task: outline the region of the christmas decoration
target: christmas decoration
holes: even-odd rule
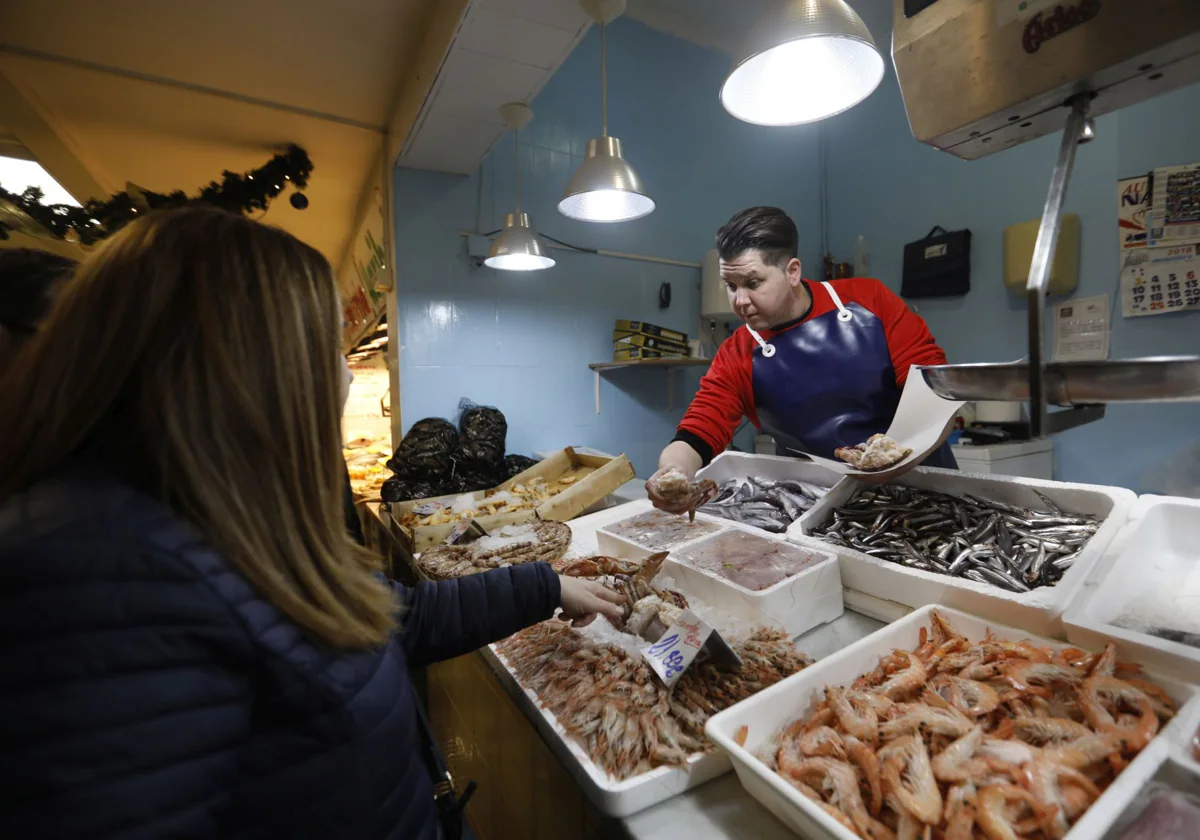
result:
[[[271,200],[278,196],[289,182],[299,191],[305,188],[313,166],[305,150],[295,145],[290,145],[260,168],[242,175],[227,171],[223,172],[220,182],[213,181],[192,198],[180,190],[165,195],[128,184],[126,190],[105,201],[90,200],[82,208],[62,204],[42,205],[43,193],[38,187],[30,187],[20,194],[12,193],[0,187],[0,239],[8,239],[8,229],[22,229],[21,216],[36,224],[24,226],[35,228],[39,226],[60,239],[90,245],[111,235],[144,212],[196,203],[208,204],[238,214],[266,210]],[[307,198],[294,193],[291,205],[301,207],[296,198],[303,198],[302,206],[307,206]]]

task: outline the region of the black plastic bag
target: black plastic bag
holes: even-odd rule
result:
[[[504,471],[503,461],[493,463],[465,457],[461,446],[458,455],[455,459],[454,471],[451,480],[456,489],[452,492],[472,492],[476,490],[491,489],[504,482],[507,477]]]
[[[459,423],[460,453],[463,458],[481,463],[498,465],[503,462],[506,449],[507,423],[503,413],[496,408],[479,406],[464,398],[459,402],[460,416]]]
[[[446,494],[447,490],[442,484],[416,479],[407,479],[396,477],[391,477],[384,482],[381,489],[381,499],[387,503],[394,503],[434,497]]]
[[[404,437],[393,456],[385,465],[399,477],[430,482],[446,482],[454,471],[454,457],[459,445],[459,436],[453,425],[441,418],[426,418],[415,423]]]
[[[540,462],[535,459],[520,455],[508,455],[505,459],[505,467],[506,479],[511,479]]]

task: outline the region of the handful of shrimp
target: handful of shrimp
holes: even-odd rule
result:
[[[945,840],[1059,840],[1176,711],[1176,703],[1164,690],[1141,677],[1139,667],[1117,661],[1114,644],[1094,655],[1075,648],[1057,650],[1026,641],[1001,641],[990,636],[975,644],[960,634],[945,616],[935,610],[916,651],[895,650],[848,687],[826,686],[824,699],[809,715],[785,728],[774,754],[763,757],[782,778],[855,835],[868,840],[910,840],[935,837]]]

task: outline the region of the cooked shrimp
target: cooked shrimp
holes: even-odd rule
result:
[[[845,747],[850,760],[861,772],[870,793],[870,800],[869,811],[873,817],[878,818],[882,803],[882,787],[880,765],[879,759],[872,748],[853,736],[847,735],[844,740]]]
[[[1165,721],[1174,717],[1178,708],[1177,702],[1162,688],[1146,680],[1135,677],[1123,677],[1124,682],[1142,691],[1151,701],[1159,718]]]
[[[1117,661],[1116,643],[1109,642],[1100,656],[1094,662],[1088,672],[1088,676],[1113,676]]]
[[[930,683],[932,690],[948,700],[961,711],[972,717],[977,717],[989,714],[1000,705],[1000,695],[989,686],[981,682],[947,674],[935,676]]]
[[[968,783],[956,785],[950,789],[947,795],[944,818],[945,826],[942,840],[973,840],[976,815],[976,790],[974,785]]]
[[[1054,765],[1044,761],[1035,760],[1022,767],[1022,778],[1025,788],[1039,801],[1043,815],[1040,828],[1053,840],[1061,840],[1070,828],[1066,812],[1066,802],[1059,784],[1060,777],[1067,776],[1074,781],[1083,780],[1085,791],[1096,790],[1093,784],[1075,770]]]
[[[943,802],[924,742],[917,736],[908,736],[893,743],[895,750],[885,762],[883,776],[892,793],[906,810],[922,822],[933,825],[938,823],[943,807]]]
[[[949,745],[932,759],[932,767],[935,778],[943,782],[963,782],[968,781],[977,774],[979,768],[971,766],[971,762],[983,740],[984,732],[981,726],[975,726],[967,733]]]
[[[988,785],[978,791],[976,820],[986,836],[991,840],[1018,840],[1018,834],[1008,815],[1008,804],[1012,802],[1025,804],[1037,814],[1044,812],[1037,799],[1025,789],[1012,785]]]
[[[852,822],[860,834],[873,840],[894,840],[894,834],[881,823],[871,818],[859,793],[858,780],[852,767],[844,762],[826,758],[813,758],[805,760],[793,769],[792,777],[807,784],[814,784],[829,794],[830,804],[841,810]]]
[[[805,757],[833,757],[845,761],[846,755],[846,749],[841,735],[833,729],[827,726],[821,726],[805,732],[800,738],[800,749]]]
[[[1017,767],[1021,766],[1037,757],[1037,751],[1029,745],[1020,741],[990,738],[986,738],[978,750],[981,755],[996,762]]]
[[[742,725],[736,732],[734,738],[734,742],[739,746],[744,746],[748,735],[748,726]]]
[[[878,719],[874,709],[869,704],[852,702],[857,697],[846,693],[843,689],[835,687],[826,687],[826,696],[843,730],[847,733],[865,742],[873,744],[876,739],[876,731]]]
[[[1046,717],[1022,717],[1011,720],[1012,729],[1018,739],[1034,744],[1059,743],[1073,741],[1093,733],[1088,727],[1071,720]]]
[[[1035,685],[1049,685],[1055,683],[1077,684],[1083,679],[1082,675],[1072,667],[1046,662],[1041,662],[1026,659],[1022,660],[1011,660],[1002,667],[1002,677],[1019,691],[1023,692]]]
[[[888,740],[904,735],[915,733],[948,735],[954,737],[959,737],[967,733],[972,727],[972,721],[956,710],[937,708],[921,703],[899,705],[900,715],[879,725],[879,736]]]
[[[1120,734],[1126,749],[1136,751],[1146,746],[1158,732],[1159,720],[1149,697],[1139,689],[1122,680],[1110,676],[1096,675],[1086,679],[1078,692],[1081,707],[1087,720],[1096,731]],[[1136,723],[1120,726],[1103,705],[1106,699],[1115,707],[1123,705],[1137,711]]]
[[[1063,744],[1048,747],[1043,750],[1044,758],[1052,763],[1075,769],[1081,769],[1104,759],[1115,752],[1119,752],[1123,742],[1119,735],[1110,733],[1097,733]]]
[[[921,688],[927,679],[927,671],[920,659],[903,651],[896,651],[896,655],[906,664],[904,668],[890,677],[875,690],[892,700],[896,700],[906,695],[912,694]]]
[[[938,640],[939,644],[949,641],[956,640],[964,640],[965,638],[945,615],[937,609],[933,609],[930,614],[931,624],[934,634],[934,638]]]
[[[823,701],[816,711],[803,727],[806,729],[812,729],[824,726],[828,726],[836,720],[834,712],[827,701]]]

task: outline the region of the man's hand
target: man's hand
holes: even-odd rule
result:
[[[574,626],[581,627],[588,625],[599,615],[603,615],[615,625],[619,625],[624,616],[623,606],[627,600],[625,596],[611,590],[596,582],[568,576],[560,576],[562,619],[571,621]]]
[[[659,469],[646,483],[647,496],[655,508],[677,515],[688,514],[691,510],[687,500],[679,501],[671,501],[662,497],[657,488],[657,479],[666,471],[673,468],[692,480],[703,465],[700,455],[689,444],[679,441],[675,441],[668,445],[660,455]]]
[[[948,440],[954,428],[954,418],[951,418],[944,430],[937,443],[918,457],[897,467],[874,473],[855,474],[854,477],[866,484],[874,486],[886,485],[893,480],[902,476],[918,466]]]

